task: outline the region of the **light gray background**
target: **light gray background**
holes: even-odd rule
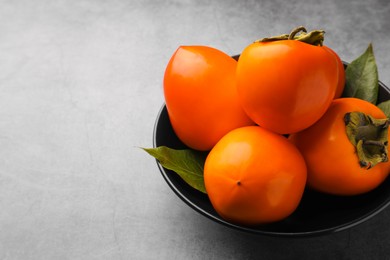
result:
[[[371,41],[374,45],[380,79],[390,86],[390,4],[387,0],[332,1],[287,1],[281,0],[259,1],[211,1],[179,0],[166,1],[84,0],[76,1],[54,0],[22,1],[0,0],[0,259],[279,259],[284,257],[292,259],[314,258],[319,259],[383,259],[390,254],[390,207],[373,219],[349,231],[321,237],[292,240],[249,235],[219,225],[197,213],[185,204],[170,190],[158,170],[154,160],[138,148],[152,146],[153,126],[158,112],[163,103],[162,80],[165,67],[170,57],[179,45],[210,45],[232,55],[240,53],[246,45],[258,38],[288,32],[295,26],[304,25],[310,30],[323,28],[326,32],[325,44],[337,51],[343,60],[350,61],[362,53]]]

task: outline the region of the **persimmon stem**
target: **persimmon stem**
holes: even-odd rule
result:
[[[263,38],[256,41],[254,42],[268,42],[284,40],[294,40],[304,42],[313,45],[318,46],[322,46],[323,44],[325,31],[321,30],[316,30],[310,31],[308,34],[306,28],[302,26],[300,26],[292,30],[290,34],[285,34]],[[300,32],[299,36],[297,34]]]
[[[302,31],[305,33],[307,33],[307,31],[305,27],[301,26],[298,27],[293,29],[289,35],[288,38],[288,40],[293,40],[296,34]]]
[[[268,37],[260,39],[254,42],[269,42],[283,40],[287,40],[289,36],[288,34],[283,34],[281,35]]]
[[[363,140],[363,145],[371,145],[379,147],[383,149],[386,147],[387,143],[385,142],[373,140]]]
[[[345,114],[344,119],[346,127],[346,133],[350,141],[356,149],[356,153],[361,167],[369,168],[373,167],[379,163],[388,161],[388,135],[389,119],[377,119],[365,114],[361,112],[351,112]]]

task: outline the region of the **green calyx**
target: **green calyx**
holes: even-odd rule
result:
[[[360,166],[369,169],[373,167],[379,163],[388,161],[388,128],[390,122],[388,118],[384,119],[376,119],[361,112],[351,112],[345,114],[344,119],[346,127],[346,133],[350,141],[355,147]]]
[[[325,31],[321,30],[316,30],[310,31],[308,34],[306,28],[302,26],[300,26],[292,30],[290,34],[283,34],[281,35],[264,38],[261,39],[254,42],[268,42],[284,40],[295,40],[307,43],[313,45],[318,46],[322,46],[323,44]]]

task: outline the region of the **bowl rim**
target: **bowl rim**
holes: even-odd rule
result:
[[[310,237],[330,234],[346,230],[356,226],[370,219],[383,211],[386,207],[390,205],[390,196],[376,207],[359,217],[355,219],[333,227],[325,228],[321,228],[317,230],[298,232],[288,232],[268,231],[249,227],[243,226],[229,222],[219,217],[218,217],[203,209],[195,203],[194,203],[181,192],[170,179],[164,167],[160,164],[158,160],[155,160],[159,170],[168,185],[179,198],[194,210],[207,218],[225,226],[247,233],[278,237]],[[160,117],[166,108],[165,101],[157,114],[157,118],[155,121],[153,132],[153,147],[157,148],[157,134]],[[390,94],[390,89],[378,79],[378,87],[384,89]],[[345,61],[344,64],[348,64]]]

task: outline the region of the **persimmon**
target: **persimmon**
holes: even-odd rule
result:
[[[281,220],[289,216],[297,207],[303,194],[306,181],[306,168],[304,160],[297,148],[288,141],[285,137],[258,126],[248,126],[233,130],[223,137],[213,148],[207,156],[204,169],[204,180],[207,193],[214,208],[221,217],[233,223],[248,225],[264,224]]]
[[[184,144],[193,149],[205,151],[210,150],[218,141],[223,136],[231,130],[240,127],[254,124],[252,120],[248,117],[242,108],[238,98],[237,90],[235,84],[235,74],[237,63],[232,57],[217,49],[205,46],[181,46],[176,51],[171,58],[166,68],[164,76],[164,92],[165,100],[170,121],[175,132],[178,137]]]
[[[248,45],[241,54],[238,61],[236,76],[238,94],[243,108],[250,118],[259,125],[274,132],[281,134],[289,134],[301,131],[313,124],[324,114],[335,96],[337,86],[339,82],[339,62],[336,56],[327,48],[322,46],[323,36],[323,31],[315,31],[303,35],[304,40],[295,39],[295,34],[303,28],[299,28],[286,37],[266,38]]]
[[[389,165],[387,152],[388,130],[389,121],[381,110],[370,102],[355,98],[342,98],[334,100],[326,113],[318,122],[301,132],[289,136],[290,141],[297,146],[305,159],[308,171],[307,185],[313,189],[323,192],[336,195],[357,195],[371,191],[379,185],[387,178],[389,171]]]

